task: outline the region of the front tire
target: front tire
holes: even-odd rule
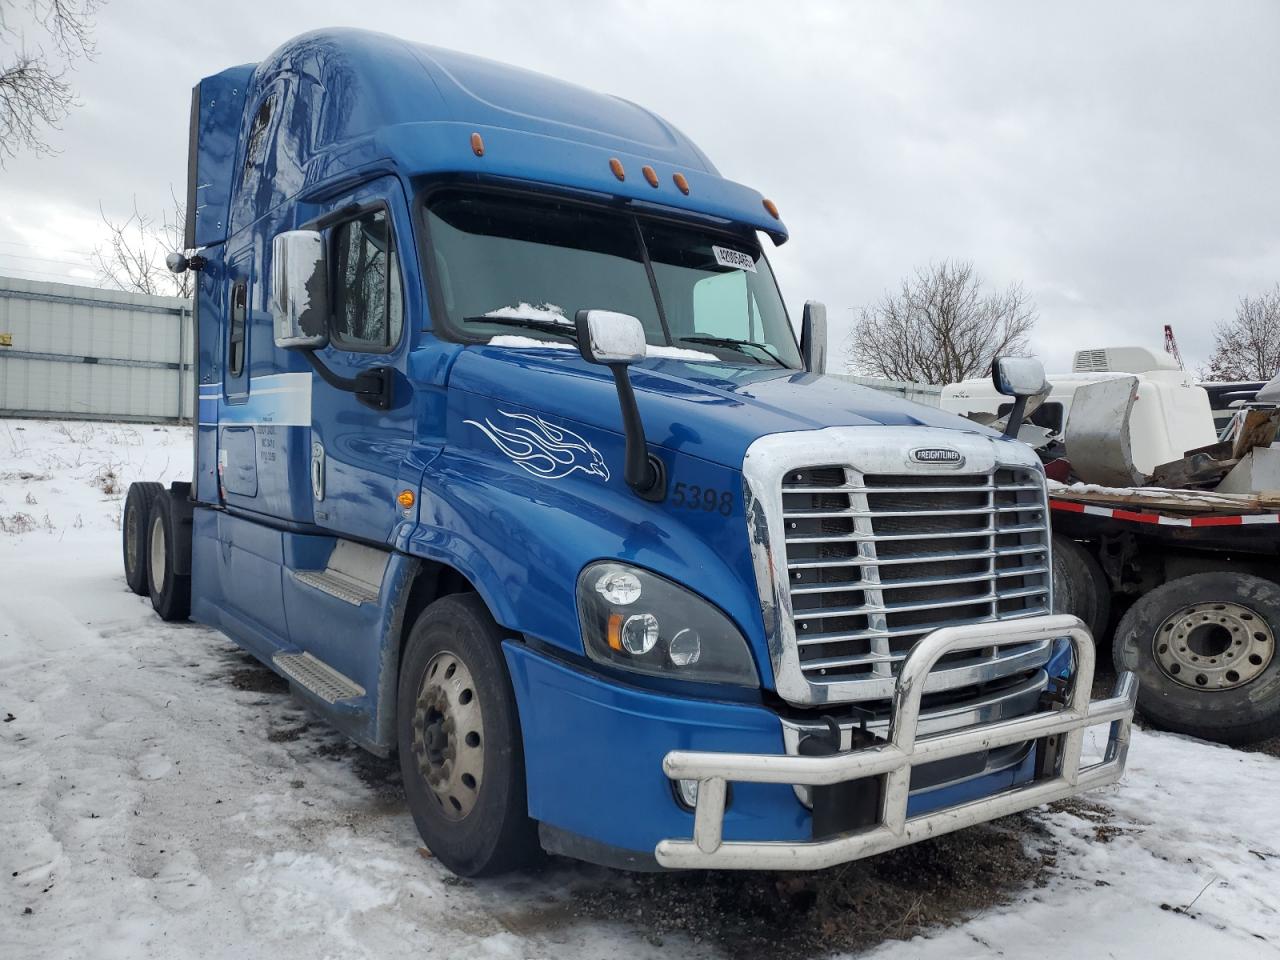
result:
[[[431,604],[413,625],[401,662],[397,703],[397,734],[399,758],[410,809],[424,843],[437,859],[457,875],[470,877],[502,873],[530,862],[538,851],[535,823],[528,817],[521,734],[513,691],[501,651],[504,634],[476,593],[450,595]]]
[[[1275,649],[1280,633],[1280,586],[1258,577],[1232,573],[1200,573],[1173,580],[1144,595],[1129,609],[1117,628],[1112,649],[1117,668],[1135,670],[1140,680],[1138,710],[1161,728],[1227,744],[1248,743],[1280,734],[1280,658]]]

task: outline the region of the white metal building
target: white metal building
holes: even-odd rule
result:
[[[193,410],[191,302],[182,298],[141,295],[66,284],[0,277],[0,416],[69,417],[95,419],[154,421],[188,420]]]

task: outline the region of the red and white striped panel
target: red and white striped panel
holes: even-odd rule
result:
[[[1058,499],[1050,497],[1051,509],[1064,512],[1111,518],[1118,520],[1154,525],[1189,527],[1214,527],[1280,523],[1280,514],[1213,515],[1192,517],[1177,517],[1154,513],[1140,512]]]

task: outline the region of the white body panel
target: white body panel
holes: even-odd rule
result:
[[[1215,442],[1216,436],[1207,392],[1182,370],[1153,370],[1138,374],[1138,398],[1134,405],[1130,422],[1133,464],[1148,475],[1157,465],[1181,458],[1185,451]],[[1010,404],[1010,399],[997,393],[990,379],[973,379],[945,386],[942,390],[940,407],[944,410],[960,414],[975,412],[997,413],[1001,406]],[[1051,390],[1045,404],[1061,404],[1063,428],[1070,417],[1070,409],[1075,392],[1079,387],[1102,380],[1132,374],[1100,373],[1049,375]]]

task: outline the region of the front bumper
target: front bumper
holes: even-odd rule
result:
[[[939,628],[917,643],[902,665],[894,690],[892,718],[886,743],[825,757],[683,751],[669,751],[662,762],[668,778],[699,780],[692,839],[663,839],[654,849],[658,863],[667,868],[764,869],[818,869],[872,855],[1112,783],[1123,774],[1137,692],[1137,678],[1127,670],[1119,675],[1112,698],[1090,703],[1095,663],[1094,643],[1086,627],[1074,616],[1049,615],[1019,620]],[[937,661],[946,654],[984,649],[995,644],[1032,643],[1067,636],[1073,647],[1075,667],[1063,705],[1030,715],[922,737],[917,737],[925,680]],[[723,825],[728,782],[823,786],[871,777],[884,777],[879,823],[841,835],[811,842],[723,840]],[[1053,747],[1051,769],[1037,779],[961,804],[909,817],[907,811],[912,767],[1027,741],[1039,741]],[[1085,728],[1110,723],[1106,752],[1100,762],[1080,765]]]

